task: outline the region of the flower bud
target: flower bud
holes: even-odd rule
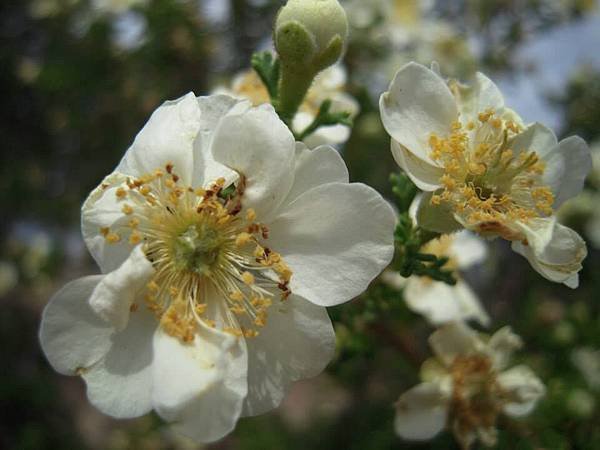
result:
[[[294,66],[298,69],[302,68],[316,74],[337,61],[342,54],[348,33],[348,24],[346,14],[344,10],[337,0],[290,0],[280,11],[275,24],[275,44],[283,65]]]

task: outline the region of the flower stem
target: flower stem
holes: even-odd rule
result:
[[[277,111],[282,120],[290,127],[292,121],[304,99],[313,81],[315,74],[313,73],[298,71],[297,68],[293,68],[281,65],[281,74],[279,84],[279,98],[277,104]]]

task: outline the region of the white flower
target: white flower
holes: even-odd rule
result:
[[[460,276],[460,271],[465,270],[484,260],[487,253],[487,249],[480,239],[467,232],[463,231],[454,235],[445,235],[426,244],[421,251],[427,254],[431,254],[441,257],[448,257],[449,261],[444,267],[453,271],[457,277],[457,284],[452,286],[440,281],[434,281],[427,277],[412,276],[408,278],[403,293],[404,299],[411,310],[424,316],[432,325],[440,325],[448,322],[474,320],[484,326],[488,326],[491,320],[483,308],[476,294]]]
[[[348,183],[348,172],[339,154],[329,146],[310,150],[297,142],[269,105],[253,108],[249,103],[224,96],[196,97],[191,93],[176,101],[163,104],[152,116],[118,166],[87,199],[82,210],[83,239],[104,274],[82,278],[66,285],[45,308],[40,333],[41,345],[52,366],[62,374],[83,376],[89,399],[99,410],[118,418],[136,417],[153,410],[183,433],[201,442],[215,441],[231,431],[239,417],[259,414],[278,406],[290,382],[319,374],[333,356],[335,335],[325,307],[345,302],[362,292],[392,258],[395,215],[387,203],[371,187]]]
[[[587,347],[583,347],[573,351],[571,355],[571,360],[573,364],[581,373],[586,382],[592,390],[600,391],[600,350]]]
[[[421,378],[423,382],[402,395],[396,404],[395,431],[402,438],[412,440],[424,440],[431,439],[446,427],[452,430],[456,438],[463,447],[467,448],[478,439],[486,445],[494,445],[496,438],[496,426],[497,416],[502,413],[514,417],[524,416],[531,412],[540,398],[545,394],[544,385],[528,367],[521,365],[507,369],[512,352],[522,345],[521,340],[508,327],[500,330],[488,339],[478,334],[461,323],[452,323],[444,326],[431,335],[429,342],[435,356],[424,363],[421,369]]]
[[[374,96],[379,96],[389,83],[389,79],[394,75],[400,66],[410,61],[415,61],[427,64],[436,60],[446,71],[454,76],[468,76],[474,72],[476,64],[473,46],[453,23],[436,16],[434,10],[435,2],[430,0],[347,0],[344,4],[347,10],[350,23],[353,29],[349,36],[354,42],[354,47],[363,48],[376,48],[375,52],[369,51],[374,56],[369,60],[354,61],[353,76],[362,84],[366,85]]]
[[[349,112],[352,118],[359,113],[359,105],[355,99],[344,91],[347,77],[345,68],[338,64],[328,68],[315,77],[314,81],[293,121],[293,127],[296,132],[301,132],[313,122],[323,101],[332,100],[331,112]],[[241,99],[248,99],[256,106],[270,102],[269,93],[254,70],[248,70],[237,75],[233,81],[230,89],[218,88],[215,93],[225,93]],[[351,129],[343,124],[321,127],[302,141],[311,148],[326,144],[334,145],[346,142],[350,135]]]
[[[485,260],[487,253],[487,248],[480,238],[467,231],[462,231],[451,235],[443,235],[439,238],[433,240],[423,246],[421,252],[427,254],[432,254],[438,257],[447,257],[448,261],[444,268],[452,270],[457,280],[456,285],[452,286],[442,282],[433,280],[429,277],[414,275],[404,279],[399,273],[386,269],[380,278],[392,288],[403,291],[403,297],[409,309],[416,313],[423,315],[432,325],[437,326],[449,322],[474,320],[483,326],[489,326],[490,318],[482,306],[476,294],[461,277],[461,271],[467,270]],[[418,195],[410,206],[409,213],[412,219],[416,222],[416,213],[422,196]]]
[[[400,69],[387,92],[379,99],[383,124],[392,138],[392,151],[396,160],[420,189],[428,192],[417,215],[420,225],[433,231],[450,232],[464,227],[490,238],[499,236],[512,242],[513,249],[527,258],[533,267],[547,279],[574,287],[578,286],[578,272],[587,253],[585,243],[576,232],[557,223],[554,211],[563,203],[580,192],[591,165],[589,149],[583,140],[575,136],[558,142],[553,132],[539,123],[525,126],[516,114],[504,106],[503,97],[493,82],[479,72],[473,85],[468,88],[452,81],[447,84],[439,75],[421,65],[410,63]]]

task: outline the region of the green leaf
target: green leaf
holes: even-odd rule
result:
[[[278,91],[280,72],[280,63],[278,59],[273,57],[273,55],[268,50],[263,52],[258,52],[253,55],[251,60],[251,64],[268,91],[272,102],[276,101],[278,97]]]
[[[425,276],[437,281],[441,281],[450,285],[456,285],[456,280],[453,271],[444,268],[448,261],[448,257],[440,257],[430,254],[422,253],[421,248],[428,242],[440,236],[440,234],[415,225],[409,213],[410,207],[416,196],[418,191],[416,187],[404,173],[390,175],[390,180],[393,186],[392,188],[399,211],[398,223],[395,232],[396,251],[395,267],[404,278],[414,275]]]

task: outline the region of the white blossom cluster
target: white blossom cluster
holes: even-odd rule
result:
[[[116,167],[91,193],[82,208],[82,236],[102,273],[72,281],[52,298],[41,319],[40,340],[47,359],[60,374],[82,376],[90,403],[115,418],[133,418],[154,411],[177,430],[199,442],[214,442],[232,431],[240,417],[259,415],[277,407],[294,381],[320,374],[335,355],[335,332],[325,307],[343,304],[362,294],[376,277],[401,290],[408,307],[438,328],[428,340],[435,356],[422,364],[420,384],[401,395],[396,405],[395,432],[405,439],[425,440],[448,427],[465,449],[478,440],[489,446],[495,442],[499,415],[518,417],[530,413],[546,389],[529,367],[510,364],[512,353],[524,344],[508,326],[489,336],[468,327],[469,320],[489,328],[492,320],[461,273],[487,258],[485,239],[504,239],[546,279],[575,288],[587,249],[580,235],[557,222],[555,211],[567,200],[579,194],[591,166],[590,152],[584,140],[574,136],[559,142],[552,131],[539,123],[527,124],[507,106],[495,83],[479,72],[470,86],[442,78],[438,69],[411,63],[402,66],[380,100],[381,121],[391,138],[391,152],[399,166],[422,192],[410,210],[414,225],[438,234],[420,249],[425,254],[449,258],[446,267],[458,276],[456,286],[414,275],[406,280],[392,269],[397,214],[380,194],[364,184],[352,183],[340,153],[327,144],[341,144],[349,138],[350,128],[340,125],[324,126],[298,143],[293,134],[313,122],[323,101],[331,99],[336,110],[358,114],[358,103],[343,90],[346,75],[340,66],[332,66],[315,79],[291,124],[281,119],[257,73],[241,73],[230,88],[206,97],[190,93],[157,108]],[[339,48],[340,33],[331,38],[315,9],[341,14],[336,0],[294,0],[283,21],[316,48],[314,60]],[[574,362],[584,368],[586,358],[574,354]],[[301,24],[304,4],[309,20]],[[335,16],[342,29],[346,18]]]

